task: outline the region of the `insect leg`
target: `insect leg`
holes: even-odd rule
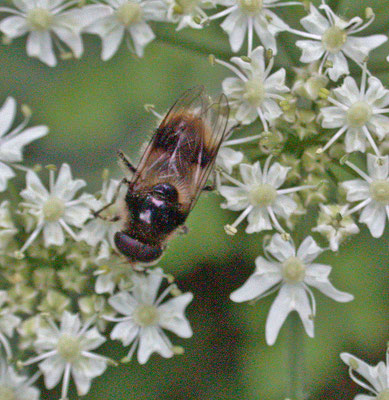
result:
[[[96,211],[93,212],[93,215],[96,219],[98,216],[98,218],[109,221],[114,222],[118,220],[118,217],[108,218],[102,216],[101,213],[108,208],[114,204],[119,196],[120,190],[123,184],[129,184],[129,182],[127,179],[123,178],[119,183],[118,185],[111,201],[100,209]]]
[[[136,169],[131,163],[127,157],[122,151],[118,150],[117,153],[120,159],[127,168],[133,173],[137,172],[136,171]]]

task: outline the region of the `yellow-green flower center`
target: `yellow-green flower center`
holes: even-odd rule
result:
[[[80,339],[74,336],[67,334],[63,334],[58,341],[57,348],[58,354],[67,362],[74,362],[80,357],[81,353],[81,346]]]
[[[243,96],[252,106],[257,107],[259,107],[262,103],[266,93],[264,88],[263,81],[260,77],[256,79],[254,78],[245,82],[244,94]]]
[[[269,206],[273,204],[277,196],[277,191],[272,185],[268,184],[260,184],[252,187],[248,194],[248,198],[250,202],[253,206],[265,207]]]
[[[331,53],[336,53],[342,48],[345,43],[347,39],[347,35],[345,31],[334,25],[327,29],[324,33],[322,37],[322,43],[325,49]]]
[[[141,6],[137,3],[131,1],[127,1],[120,6],[116,11],[116,16],[120,23],[125,26],[129,26],[137,23],[141,20],[143,13]]]
[[[0,385],[0,399],[3,400],[17,400],[16,395],[14,389],[11,388],[4,385]]]
[[[387,388],[380,392],[376,398],[378,400],[389,400],[389,388]]]
[[[370,119],[372,115],[372,111],[371,106],[367,103],[363,101],[358,101],[351,106],[347,112],[346,116],[348,125],[354,128],[358,128],[364,126]]]
[[[44,8],[37,7],[27,12],[27,20],[33,30],[40,31],[44,31],[49,29],[53,21],[53,16],[50,11]]]
[[[60,199],[56,197],[51,197],[44,203],[43,207],[43,211],[44,219],[49,222],[53,222],[57,221],[62,217],[65,210],[65,206],[64,202]]]
[[[134,319],[136,323],[140,326],[144,327],[153,326],[157,324],[159,319],[159,315],[158,311],[156,307],[152,305],[142,305],[137,308],[134,314]]]
[[[263,0],[239,0],[239,3],[242,10],[246,13],[252,15],[258,14],[262,9],[263,5]]]
[[[385,205],[389,205],[389,181],[385,180],[375,180],[377,181],[373,181],[370,185],[370,193],[372,198],[376,201]]]
[[[298,258],[293,256],[285,260],[282,264],[282,273],[285,280],[290,283],[296,283],[300,282],[304,280],[305,276],[306,269],[304,263]]]

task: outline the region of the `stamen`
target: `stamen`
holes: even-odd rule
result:
[[[368,140],[375,153],[378,157],[381,157],[381,154],[369,131],[366,126],[365,124],[362,128],[363,132]]]
[[[231,13],[238,8],[238,5],[234,5],[234,6],[228,8],[224,10],[209,17],[207,18],[210,20],[214,20],[225,16]]]
[[[252,210],[254,207],[255,206],[251,205],[247,207],[234,222],[231,226],[232,228],[236,228],[246,217]]]
[[[329,140],[323,148],[319,149],[318,148],[317,152],[320,150],[319,154],[327,150],[346,130],[347,128],[347,126],[344,126]]]
[[[217,59],[215,59],[215,63],[217,63],[225,67],[234,73],[244,82],[246,82],[248,79],[239,69],[231,64],[221,60]]]
[[[359,168],[352,163],[348,161],[345,161],[344,163],[356,172],[365,180],[369,183],[370,183],[373,181],[372,178]]]
[[[286,232],[282,227],[278,221],[274,213],[272,208],[271,207],[267,207],[267,210],[271,219],[273,223],[275,228],[281,233],[286,233]]]
[[[369,199],[366,199],[357,205],[346,212],[345,212],[344,216],[346,216],[350,215],[363,208],[370,203],[372,199],[371,198],[367,198]]]
[[[67,362],[65,366],[65,369],[63,377],[63,382],[62,386],[61,399],[59,400],[66,400],[67,398],[69,383],[71,367],[71,363]]]

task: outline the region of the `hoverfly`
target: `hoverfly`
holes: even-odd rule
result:
[[[202,86],[197,86],[186,91],[173,105],[156,130],[139,163],[135,169],[125,155],[119,151],[119,156],[124,168],[133,174],[131,179],[123,179],[121,183],[127,186],[127,192],[121,206],[120,214],[116,219],[122,220],[122,229],[115,234],[114,241],[117,248],[131,263],[152,263],[161,256],[167,242],[174,233],[185,228],[184,223],[188,215],[194,206],[202,190],[212,189],[206,183],[226,131],[229,109],[226,97],[222,94],[217,102],[211,103]],[[98,215],[116,201],[115,197],[112,202],[94,214]],[[119,194],[119,186],[116,197]]]

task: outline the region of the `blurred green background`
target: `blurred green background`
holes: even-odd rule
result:
[[[229,74],[221,67],[211,67],[207,59],[209,52],[227,61],[231,55],[227,37],[215,23],[199,32],[188,29],[176,33],[171,25],[154,24],[158,39],[147,47],[144,59],[135,59],[124,46],[109,62],[102,62],[99,57],[100,44],[96,37],[85,36],[85,54],[81,60],[60,62],[58,67],[50,68],[25,55],[25,38],[17,40],[9,46],[0,45],[0,102],[10,95],[15,97],[19,104],[28,103],[34,111],[32,124],[44,124],[49,126],[51,134],[28,148],[26,164],[70,163],[75,175],[88,181],[90,193],[100,188],[102,168],[110,168],[114,177],[121,177],[116,164],[116,149],[122,149],[134,159],[138,159],[140,145],[148,139],[155,124],[155,118],[144,110],[144,103],[152,103],[163,113],[186,88],[203,83],[211,94],[219,94],[222,79]],[[188,220],[190,233],[173,240],[160,264],[166,272],[174,273],[182,290],[194,292],[194,300],[187,310],[195,335],[189,340],[173,339],[175,343],[185,346],[185,354],[171,359],[163,359],[155,354],[145,366],[132,363],[114,368],[93,381],[92,388],[84,400],[115,399],[179,400],[184,399],[282,399],[286,397],[288,382],[286,324],[282,329],[276,344],[270,348],[264,341],[264,323],[274,295],[253,305],[232,303],[227,296],[245,281],[254,269],[254,259],[262,253],[261,236],[238,233],[234,238],[224,234],[223,225],[232,221],[236,215],[219,209],[220,200],[214,193],[202,196]],[[374,364],[383,359],[388,338],[389,229],[380,240],[373,240],[363,226],[361,234],[346,243],[338,254],[326,253],[319,260],[333,266],[332,281],[337,288],[355,294],[355,301],[345,304],[339,304],[315,292],[318,308],[315,324],[316,334],[314,339],[305,338],[306,380],[311,399],[351,399],[358,390],[348,377],[346,367],[339,358],[339,352],[347,351]],[[373,7],[378,19],[362,34],[389,33],[389,0],[345,1],[328,3],[343,16],[363,15],[365,6]],[[299,51],[292,46],[297,37],[284,33],[279,35],[280,54],[276,57],[276,64],[287,68],[298,63]],[[372,54],[369,69],[389,85],[389,64],[384,61],[389,52],[387,43]],[[286,22],[296,28],[303,13],[301,6],[290,9],[276,9]],[[104,354],[120,359],[127,353],[117,342],[102,347]],[[42,387],[43,399],[60,398],[59,390],[48,393]],[[309,228],[315,222],[307,216],[306,223]],[[70,398],[76,398],[73,386]]]

